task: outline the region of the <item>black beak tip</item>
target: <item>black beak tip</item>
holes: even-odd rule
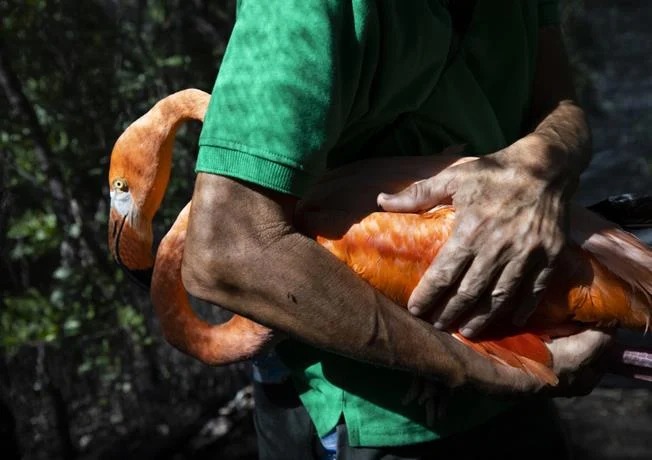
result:
[[[151,285],[153,270],[152,268],[140,270],[132,270],[122,267],[124,272],[126,273],[129,278],[141,288],[149,292]]]

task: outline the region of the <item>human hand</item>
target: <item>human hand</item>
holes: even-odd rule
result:
[[[456,323],[464,336],[473,336],[498,316],[512,310],[514,323],[521,326],[534,310],[546,286],[556,259],[564,246],[567,223],[567,198],[574,188],[577,177],[567,177],[561,169],[540,161],[552,147],[545,139],[531,135],[492,155],[449,167],[433,177],[416,183],[394,195],[379,194],[377,203],[387,212],[417,212],[427,210],[441,203],[451,202],[456,208],[456,223],[453,232],[413,292],[407,305],[411,313],[422,316],[427,312],[437,328],[446,329]]]
[[[547,345],[552,355],[552,369],[558,380],[557,383],[546,382],[527,371],[483,357],[479,362],[464,354],[456,354],[455,358],[462,362],[465,370],[462,384],[468,384],[482,391],[511,398],[516,398],[538,394],[549,396],[580,396],[590,393],[605,373],[614,371],[614,364],[623,364],[613,332],[606,330],[592,329],[566,336],[552,339]],[[628,366],[644,377],[650,374],[650,366],[652,362],[649,358],[652,353],[643,353],[646,359],[639,359],[638,366]],[[469,353],[476,353],[469,348]]]
[[[545,392],[552,396],[581,396],[589,394],[598,383],[606,371],[605,360],[609,358],[608,350],[615,344],[613,332],[595,329],[590,329],[579,333],[564,337],[555,338],[547,345],[553,356],[553,369],[559,379],[559,384],[554,387],[546,388]]]
[[[474,368],[468,376],[468,383],[474,384],[477,388],[513,399],[539,394],[557,397],[561,396],[568,397],[587,395],[593,390],[605,373],[614,348],[614,337],[611,332],[599,330],[587,330],[567,337],[554,338],[548,345],[553,355],[553,369],[560,381],[554,386],[546,385],[533,379],[531,374],[505,365],[495,363],[491,384],[488,384],[484,376],[488,368]],[[435,421],[444,419],[449,401],[455,391],[436,379],[415,376],[409,389],[401,402],[405,405],[415,401],[425,409],[427,426],[433,426]]]

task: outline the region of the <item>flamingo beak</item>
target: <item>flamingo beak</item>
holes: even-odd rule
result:
[[[123,266],[121,267],[128,277],[139,287],[149,293],[151,286],[152,281],[153,269],[152,268],[143,270],[130,270]]]
[[[148,235],[147,229],[141,229],[133,225],[128,214],[123,215],[111,206],[109,221],[109,247],[115,261],[134,282],[144,289],[149,291],[151,283],[154,261],[151,251],[152,244],[150,235]]]

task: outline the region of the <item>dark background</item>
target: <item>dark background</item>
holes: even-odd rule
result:
[[[193,86],[210,92],[233,22],[234,1],[176,0],[0,1],[0,452],[4,459],[21,455],[29,459],[74,458],[253,458],[255,454],[247,386],[247,364],[209,369],[171,349],[162,339],[145,295],[128,283],[109,259],[105,242],[108,195],[106,173],[111,146],[121,131],[157,100],[177,90]],[[652,7],[646,0],[619,2],[563,2],[564,32],[576,72],[579,97],[589,112],[594,135],[594,163],[584,175],[578,198],[585,205],[622,191],[652,193],[652,129]],[[608,377],[589,397],[557,400],[578,458],[597,459],[652,459],[652,387]],[[157,230],[160,235],[190,195],[199,126],[194,123],[181,131],[176,147],[174,176]],[[202,308],[207,317],[215,317],[214,309]],[[652,234],[641,234],[650,243]]]

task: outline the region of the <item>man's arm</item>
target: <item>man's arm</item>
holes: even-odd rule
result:
[[[315,242],[297,232],[292,225],[295,198],[222,176],[199,173],[194,192],[188,234],[184,253],[183,280],[190,293],[316,346],[356,359],[439,378],[450,386],[471,383],[490,391],[525,391],[537,389],[541,385],[521,371],[493,363],[470,350],[449,335],[439,332],[396,305],[355,275],[352,271]]]
[[[434,308],[436,313],[435,326],[444,329],[458,325],[463,334],[469,336],[476,334],[499,315],[512,311],[515,324],[523,324],[536,306],[545,288],[556,259],[565,243],[567,228],[567,209],[570,196],[574,193],[581,173],[590,160],[590,135],[584,112],[573,101],[573,91],[569,69],[558,28],[548,27],[540,30],[537,69],[534,84],[530,124],[535,126],[534,130],[510,146],[478,160],[447,169],[433,178],[420,182],[396,195],[379,195],[378,202],[386,211],[411,212],[428,209],[443,201],[452,200],[458,211],[458,218],[454,232],[412,294],[408,305],[412,313],[420,315]]]

